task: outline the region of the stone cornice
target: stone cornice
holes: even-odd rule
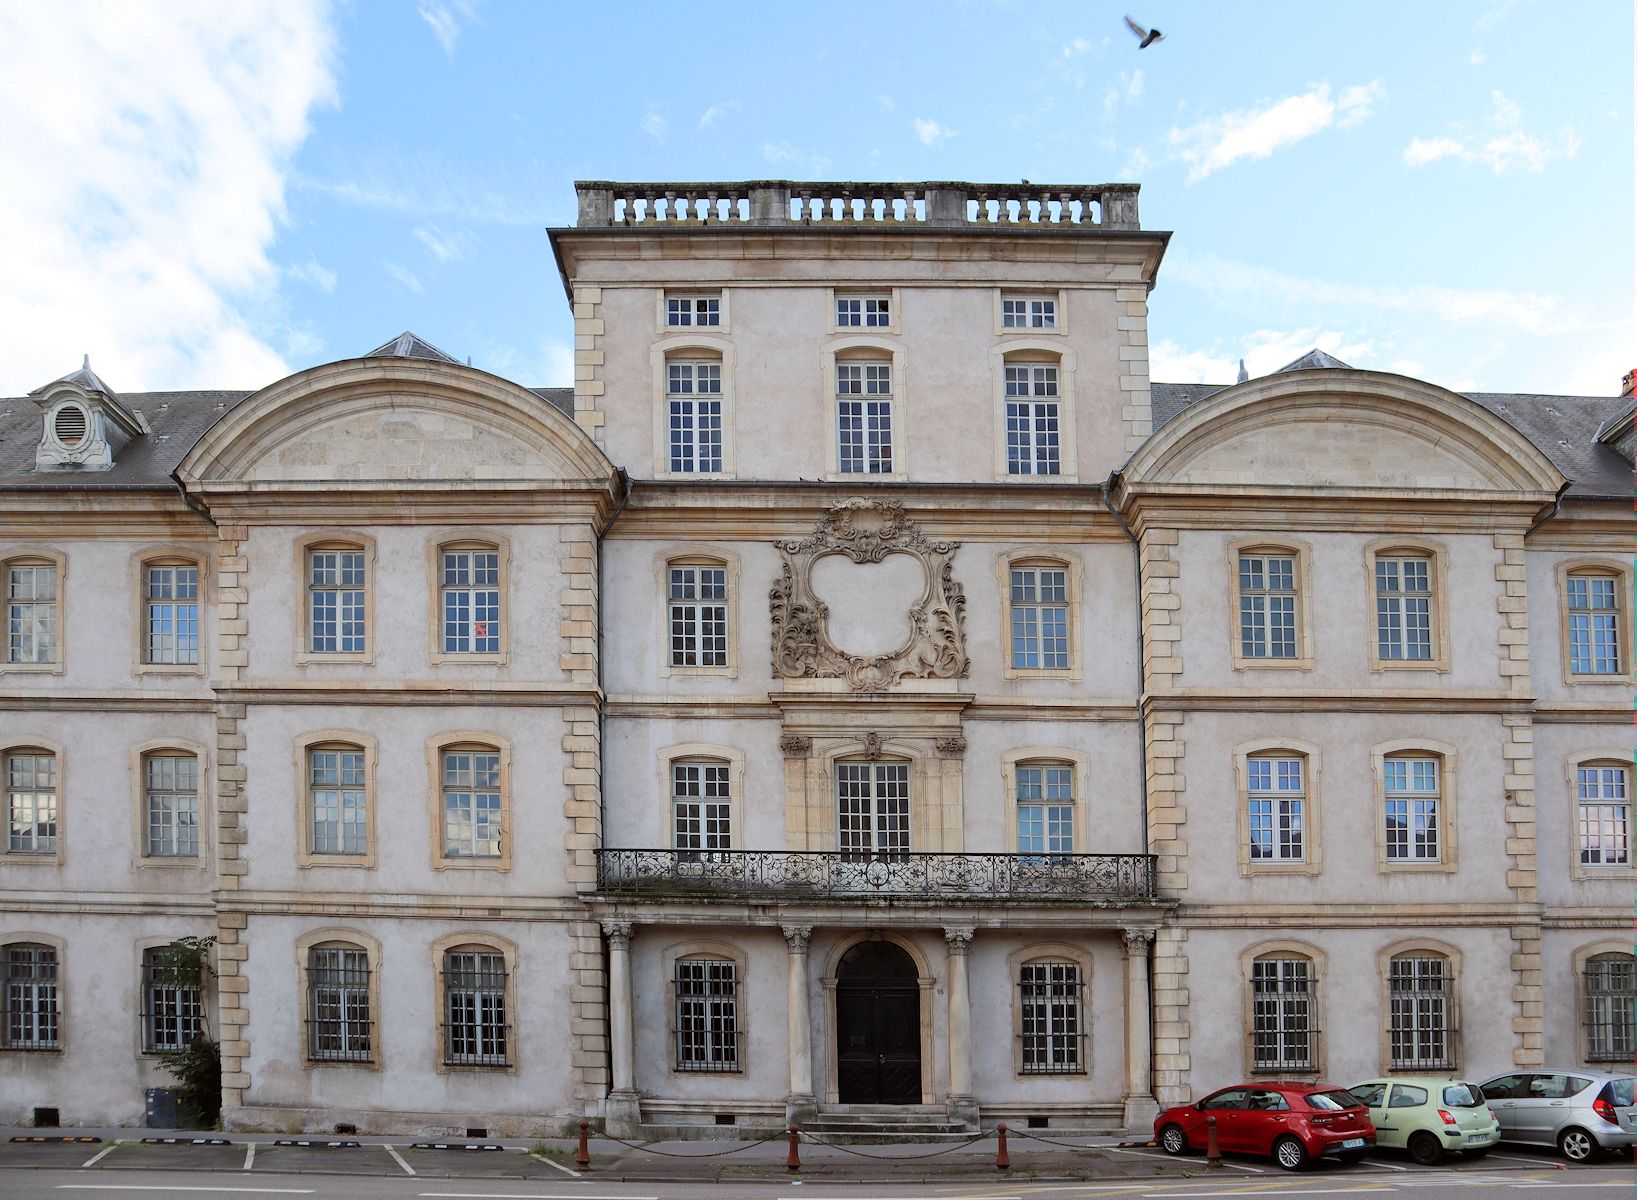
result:
[[[1396,688],[1371,690],[1295,688],[1197,688],[1151,690],[1142,698],[1145,712],[1186,712],[1209,711],[1242,712],[1368,712],[1472,714],[1527,714],[1534,711],[1534,700],[1502,692],[1481,690]]]
[[[1115,498],[1139,536],[1147,527],[1207,529],[1233,531],[1354,532],[1378,535],[1384,532],[1466,533],[1525,532],[1554,500],[1551,493],[1373,488],[1328,489],[1237,485],[1129,484],[1122,480],[1115,488]]]
[[[252,704],[298,705],[371,705],[432,707],[478,705],[497,707],[560,707],[599,704],[602,695],[597,687],[574,684],[411,681],[393,682],[326,680],[296,680],[290,681],[243,682],[218,686],[214,692],[221,702]]]
[[[698,903],[694,902],[646,903],[589,896],[586,900],[602,919],[616,919],[638,925],[688,926],[833,927],[838,925],[855,929],[929,929],[947,925],[1005,931],[1026,927],[1117,931],[1132,928],[1158,928],[1177,903],[1167,898],[1100,903],[1081,897],[1060,904],[1001,905],[990,900],[964,905],[899,896],[886,900],[841,899],[828,903],[807,898],[791,902]]]
[[[398,483],[329,481],[308,483],[200,482],[190,488],[218,523],[254,525],[422,525],[444,523],[506,524],[557,524],[586,521],[604,529],[617,508],[620,489],[614,476],[593,485],[575,481],[403,481]]]

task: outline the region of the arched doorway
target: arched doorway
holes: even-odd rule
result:
[[[920,986],[915,962],[905,950],[889,941],[863,941],[846,950],[836,968],[837,1060],[837,1095],[841,1103],[915,1104],[922,1100]]]

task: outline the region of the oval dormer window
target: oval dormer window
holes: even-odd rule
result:
[[[53,413],[52,430],[57,441],[67,447],[76,447],[86,439],[88,428],[88,412],[78,404],[69,403],[61,406]]]

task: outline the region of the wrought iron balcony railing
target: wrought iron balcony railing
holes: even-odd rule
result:
[[[598,851],[598,891],[608,894],[697,899],[794,898],[836,900],[875,898],[1065,902],[1077,900],[1102,903],[1155,899],[1155,861],[1152,855],[1070,855],[911,853],[873,857],[841,852],[764,851],[687,851],[644,849],[615,849]]]

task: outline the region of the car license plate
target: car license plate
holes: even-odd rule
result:
[[[1365,1140],[1362,1138],[1350,1138],[1345,1140],[1341,1144],[1343,1149],[1357,1149],[1365,1146]]]
[[[1488,1134],[1467,1134],[1466,1139],[1467,1143],[1473,1143],[1484,1142],[1490,1139]]]

